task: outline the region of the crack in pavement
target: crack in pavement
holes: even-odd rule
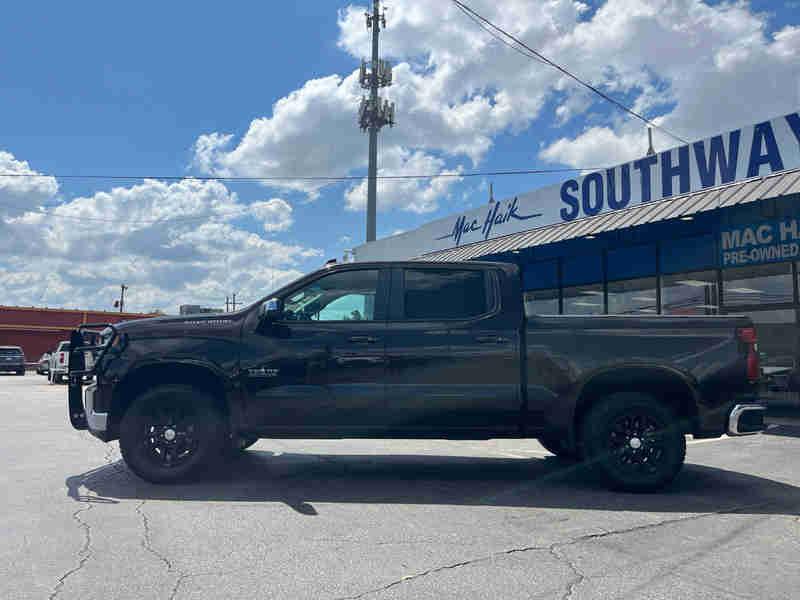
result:
[[[165,556],[153,548],[151,537],[151,530],[149,520],[143,509],[146,500],[142,500],[136,507],[136,513],[141,517],[143,529],[143,536],[141,542],[141,546],[148,552],[154,556],[166,566],[168,572],[173,571],[173,566],[171,561]]]
[[[487,556],[481,557],[431,569],[393,581],[384,586],[366,591],[355,595],[336,598],[336,600],[358,600],[372,594],[380,593],[399,585],[418,579],[445,571],[478,564],[513,554],[535,551],[547,551],[562,563],[567,565],[575,575],[575,579],[567,583],[567,588],[561,600],[566,600],[570,599],[578,586],[590,577],[582,573],[575,563],[558,550],[579,543],[617,535],[626,535],[630,533],[653,529],[676,523],[688,522],[722,514],[733,514],[747,509],[764,507],[774,502],[765,502],[755,504],[745,505],[717,511],[673,519],[668,519],[653,523],[635,526],[619,530],[604,530],[600,533],[586,534],[565,542],[556,542],[547,546],[530,546],[493,553]]]
[[[146,551],[156,557],[160,562],[164,564],[168,573],[177,573],[177,577],[170,593],[169,600],[174,600],[184,580],[195,575],[190,573],[186,573],[176,567],[171,560],[162,554],[153,547],[151,535],[152,530],[149,518],[142,508],[148,500],[143,500],[136,506],[136,512],[141,518],[143,530],[143,535],[140,544]]]
[[[168,573],[176,573],[177,577],[170,593],[169,600],[174,600],[178,593],[183,582],[189,578],[207,575],[222,575],[237,572],[241,570],[214,572],[188,573],[181,570],[168,558],[153,547],[151,534],[152,530],[148,516],[144,511],[143,507],[147,501],[143,500],[136,506],[136,512],[141,518],[143,529],[143,536],[141,542],[141,546],[149,553],[156,557],[159,561],[165,565]]]
[[[76,555],[79,557],[78,564],[58,578],[57,582],[47,600],[53,600],[60,594],[67,579],[82,569],[93,555],[91,547],[92,538],[91,535],[91,526],[81,519],[79,515],[92,509],[93,504],[87,504],[85,508],[81,508],[73,513],[72,518],[84,532],[84,543]]]
[[[500,557],[507,555],[532,551],[548,551],[550,547],[544,546],[531,546],[529,547],[516,548],[505,551],[490,554],[490,555],[470,560],[443,566],[428,570],[396,580],[382,587],[373,589],[353,596],[347,596],[338,598],[335,600],[358,600],[370,594],[382,592],[399,585],[414,580],[444,571],[450,570],[481,563]]]
[[[559,553],[558,548],[559,544],[553,544],[549,549],[550,553],[559,561],[567,565],[574,574],[576,578],[568,582],[566,590],[562,596],[562,600],[567,600],[572,597],[575,590],[587,577],[566,554]]]
[[[185,579],[193,575],[187,574],[181,574],[177,579],[170,593],[169,600],[174,600],[176,596],[181,585]]]

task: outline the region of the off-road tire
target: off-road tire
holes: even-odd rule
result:
[[[598,468],[613,489],[632,492],[649,492],[661,489],[674,480],[684,463],[686,451],[686,440],[673,410],[653,397],[637,393],[617,393],[603,399],[593,406],[582,422],[582,435],[584,452],[587,463]]]
[[[141,478],[152,483],[169,484],[189,479],[201,470],[215,464],[221,455],[225,439],[223,418],[215,408],[211,396],[189,385],[160,385],[146,391],[135,399],[123,416],[120,426],[120,448],[122,457],[130,469]]]

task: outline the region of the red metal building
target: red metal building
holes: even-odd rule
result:
[[[89,323],[118,322],[163,315],[131,313],[107,312],[100,311],[0,306],[0,345],[13,345],[22,347],[27,362],[37,362],[42,354],[54,350],[60,341],[69,339],[70,331],[79,325]]]

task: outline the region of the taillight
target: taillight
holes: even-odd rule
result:
[[[760,377],[760,358],[757,352],[751,351],[747,356],[747,377],[750,382],[756,382]]]
[[[740,341],[747,345],[746,369],[747,377],[750,382],[756,382],[760,377],[760,358],[757,349],[757,333],[754,327],[742,328],[737,330],[737,335]]]
[[[59,355],[59,362],[60,364],[64,364],[64,356],[65,356],[63,352],[60,352]]]

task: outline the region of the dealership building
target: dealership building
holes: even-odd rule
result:
[[[798,296],[798,269],[800,258],[800,114],[795,112],[634,160],[429,223],[417,229],[354,248],[356,261],[420,259],[431,261],[494,260],[518,263],[522,272],[525,306],[528,314],[602,314],[683,315],[747,314],[757,324],[765,372],[779,378],[800,371],[800,304]]]

